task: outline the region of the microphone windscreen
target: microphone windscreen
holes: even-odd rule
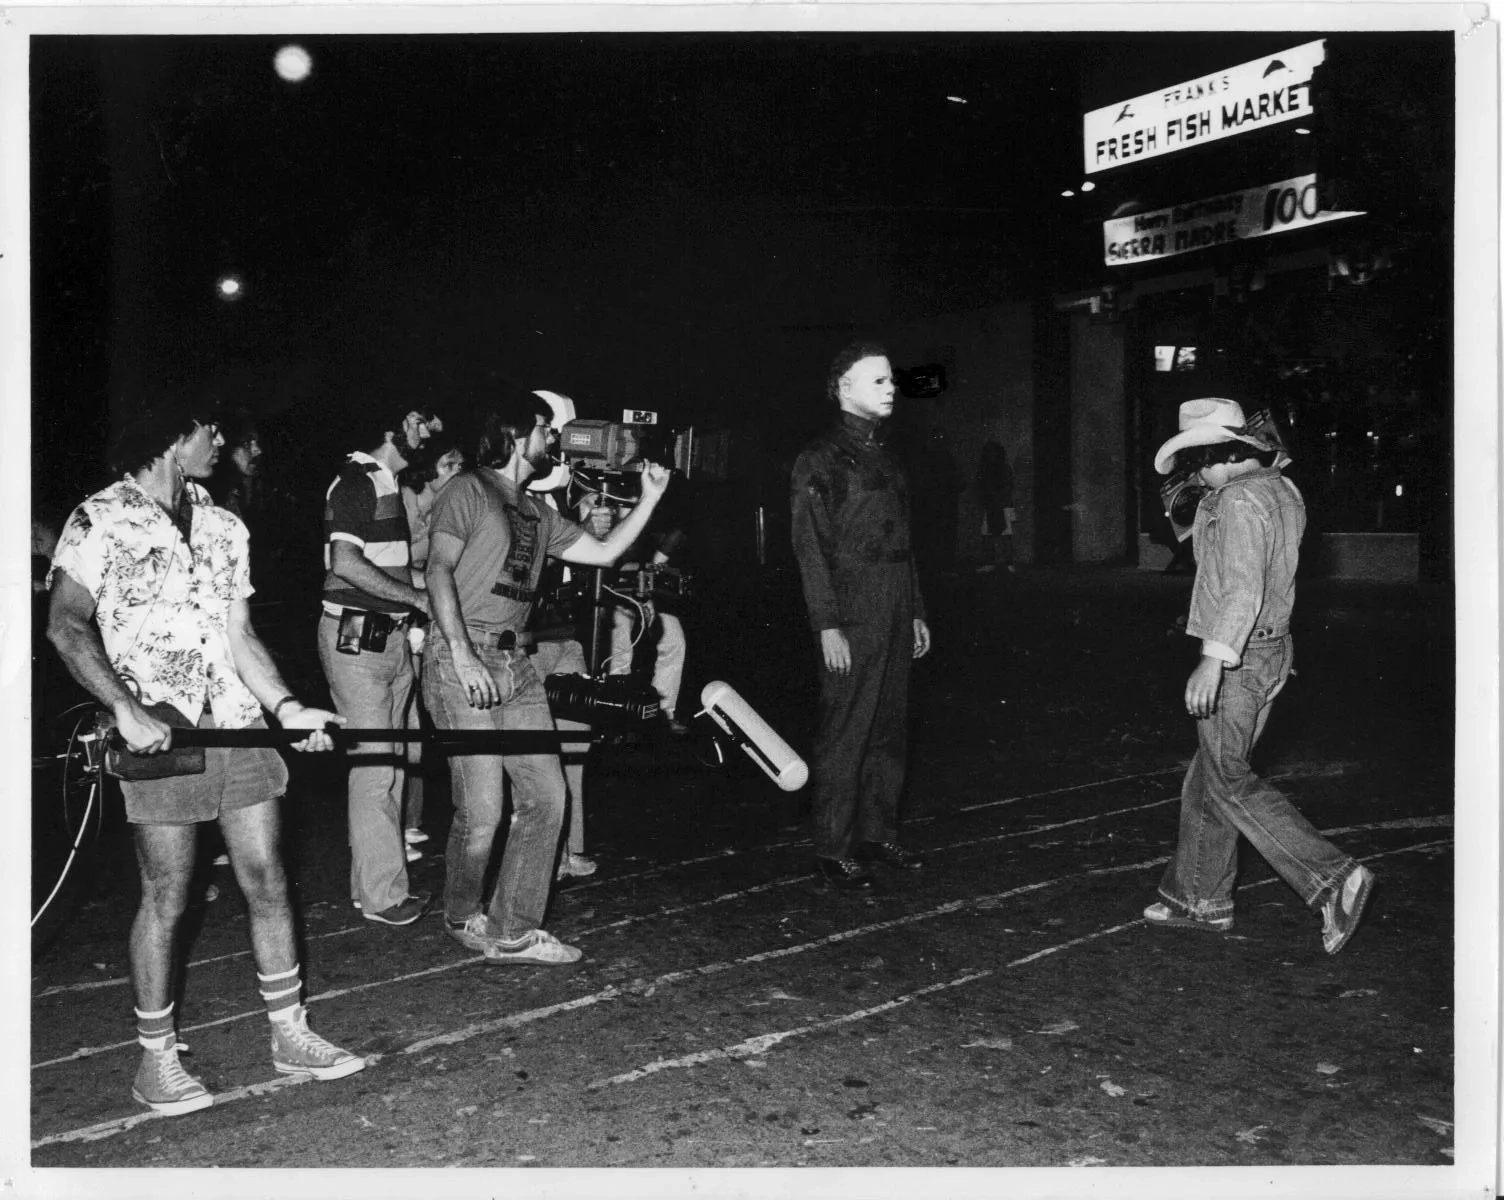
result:
[[[795,791],[807,784],[809,773],[807,764],[731,685],[723,681],[712,681],[705,686],[701,694],[702,707],[709,716],[739,743],[752,759],[783,791]]]

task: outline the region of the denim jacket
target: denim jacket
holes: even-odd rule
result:
[[[1287,635],[1295,596],[1295,577],[1301,537],[1305,527],[1305,506],[1299,490],[1275,468],[1261,468],[1236,478],[1202,498],[1194,520],[1192,537],[1198,565],[1185,632],[1202,640],[1202,653],[1238,667],[1250,636],[1265,638]]]

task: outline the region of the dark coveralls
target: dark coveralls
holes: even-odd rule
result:
[[[810,443],[796,460],[791,481],[792,539],[813,630],[841,628],[850,644],[851,668],[844,676],[822,668],[813,769],[814,850],[822,858],[850,858],[853,841],[894,841],[906,756],[907,693],[914,646],[914,620],[926,616],[911,551],[909,492],[897,460],[874,439],[877,423],[842,411],[839,424]]]

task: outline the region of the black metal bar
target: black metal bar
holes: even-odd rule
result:
[[[423,730],[339,727],[330,725],[324,729],[339,746],[371,742],[396,743],[422,742],[443,745],[482,746],[512,753],[545,753],[555,751],[565,742],[577,743],[582,739],[579,731],[528,730]],[[311,731],[304,729],[197,729],[174,728],[172,732],[173,744],[185,746],[246,747],[287,745],[304,740]]]

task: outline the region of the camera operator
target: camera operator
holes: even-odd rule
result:
[[[528,480],[551,464],[551,431],[545,401],[531,393],[502,394],[486,404],[474,470],[453,480],[434,504],[426,582],[440,636],[431,639],[424,692],[434,721],[443,728],[553,731],[554,725],[543,684],[526,649],[526,630],[545,556],[584,566],[611,566],[642,531],[667,486],[670,472],[649,463],[641,472],[641,500],[635,511],[602,541],[527,492]],[[455,755],[451,773],[455,813],[448,842],[444,904],[447,932],[460,944],[483,953],[489,962],[561,965],[577,961],[582,954],[541,929],[565,807],[565,783],[557,754],[478,754]],[[512,781],[513,812],[498,877],[488,909],[481,911],[483,881],[503,809],[503,774]]]
[[[352,452],[327,492],[324,513],[326,575],[323,590],[323,614],[318,627],[318,654],[337,711],[356,728],[402,729],[415,682],[407,635],[417,616],[428,613],[427,596],[411,582],[409,528],[396,477],[443,424],[432,413],[400,409],[367,416],[368,451]],[[421,917],[431,898],[410,892],[402,824],[404,756],[392,742],[366,742],[352,747],[347,786],[352,897],[367,920],[394,926],[407,926]]]

